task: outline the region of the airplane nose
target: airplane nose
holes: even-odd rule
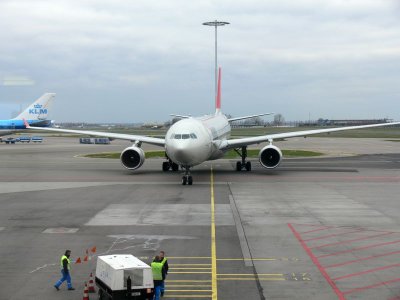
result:
[[[191,140],[186,141],[178,140],[174,140],[167,145],[167,153],[170,158],[175,162],[182,165],[192,166],[198,164],[199,159],[204,161],[201,151],[199,152],[200,147],[195,141]]]
[[[185,164],[190,164],[192,159],[192,154],[190,150],[186,147],[179,146],[175,148],[174,155],[177,161],[184,165]]]

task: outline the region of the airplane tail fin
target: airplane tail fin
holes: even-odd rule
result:
[[[219,68],[218,75],[217,93],[216,98],[215,107],[216,109],[215,114],[217,114],[221,113],[221,68]]]
[[[46,120],[49,112],[49,108],[56,94],[54,93],[45,93],[38,99],[30,105],[21,113],[13,120],[24,120],[22,119],[31,120]]]

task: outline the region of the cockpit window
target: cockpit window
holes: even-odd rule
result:
[[[192,133],[188,134],[172,134],[170,138],[173,139],[197,139],[197,138],[196,134]]]

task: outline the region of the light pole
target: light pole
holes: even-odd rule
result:
[[[218,72],[217,67],[218,69],[217,60],[217,27],[220,26],[224,26],[229,24],[231,23],[219,21],[215,20],[216,21],[207,22],[203,23],[203,25],[210,26],[214,26],[215,28],[215,96],[217,96],[217,74]]]

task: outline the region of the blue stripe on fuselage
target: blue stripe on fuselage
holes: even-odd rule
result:
[[[7,129],[11,130],[18,129],[25,129],[24,121],[22,120],[0,120],[0,129]],[[51,120],[27,120],[28,124],[33,126],[42,127],[49,127],[51,124]]]

